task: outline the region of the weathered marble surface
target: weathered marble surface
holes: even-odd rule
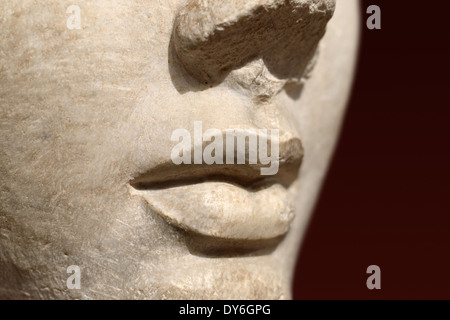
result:
[[[291,298],[291,282],[298,249],[335,145],[350,89],[356,59],[358,32],[358,1],[315,0],[271,0],[255,1],[184,0],[50,1],[13,0],[0,2],[0,239],[0,298],[163,299],[185,298],[286,299]],[[232,167],[219,169],[232,182],[215,179],[195,184],[202,179],[204,167],[176,173],[168,163],[173,145],[171,134],[177,127],[192,130],[194,121],[202,121],[203,129],[254,128],[279,129],[285,161],[275,182],[258,188],[248,182],[253,172]],[[184,175],[192,174],[190,182],[150,190],[138,187],[135,178],[153,182]],[[81,289],[72,291],[66,288],[67,269],[71,264],[81,267]],[[68,30],[66,8],[74,3],[81,8],[81,30]]]

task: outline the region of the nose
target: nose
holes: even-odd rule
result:
[[[179,59],[189,74],[202,84],[215,85],[221,83],[232,70],[239,69],[255,59],[263,59],[268,70],[275,76],[281,79],[301,78],[314,54],[318,44],[325,32],[326,26],[334,11],[335,5],[335,0],[235,0],[231,1],[215,0],[190,0],[178,13],[175,19],[173,31],[174,46]]]

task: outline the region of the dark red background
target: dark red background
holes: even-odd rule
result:
[[[358,70],[348,111],[340,140],[298,260],[294,288],[294,299],[450,299],[450,112],[449,108],[450,80],[450,52],[448,48],[450,39],[450,1],[446,0],[361,1],[362,19],[362,39]],[[368,16],[364,11],[371,3],[380,6],[382,13],[382,30],[367,30],[365,21]],[[366,286],[366,268],[373,264],[381,267],[381,290],[368,290]]]

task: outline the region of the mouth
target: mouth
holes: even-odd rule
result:
[[[303,155],[303,148],[299,138],[290,138],[280,142],[279,165],[279,171],[274,176],[262,176],[260,170],[262,165],[256,164],[184,164],[176,165],[170,161],[151,167],[143,174],[130,181],[130,191],[132,195],[141,197],[146,201],[151,211],[156,213],[165,219],[168,223],[197,236],[218,239],[222,241],[243,241],[252,242],[273,239],[278,239],[287,233],[290,224],[294,216],[295,184]]]

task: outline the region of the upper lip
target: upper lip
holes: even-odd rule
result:
[[[279,142],[279,170],[274,176],[262,176],[260,170],[263,165],[259,164],[236,164],[236,160],[233,164],[184,164],[176,165],[170,160],[154,165],[149,168],[142,174],[131,180],[130,184],[133,188],[141,190],[151,190],[164,189],[182,185],[196,184],[208,181],[214,181],[227,182],[251,190],[258,188],[266,183],[278,183],[287,188],[288,188],[297,177],[303,156],[303,149],[301,141],[298,137],[290,137]]]

